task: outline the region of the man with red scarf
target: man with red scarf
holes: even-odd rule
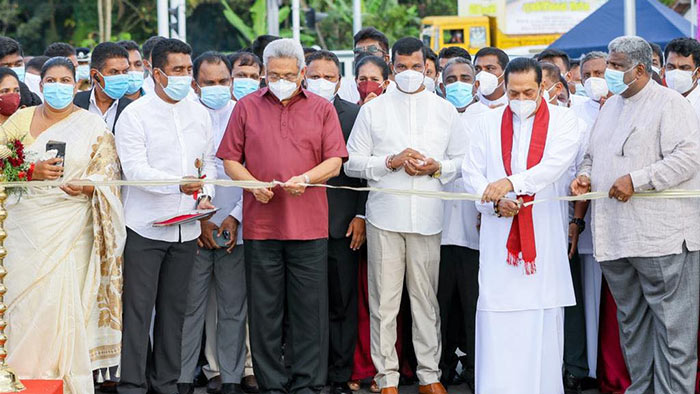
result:
[[[565,393],[561,376],[563,357],[563,307],[573,305],[575,301],[567,257],[567,244],[560,203],[552,198],[557,197],[557,184],[575,159],[580,135],[575,114],[563,108],[548,105],[542,98],[544,90],[541,66],[533,59],[519,58],[510,62],[505,70],[505,82],[509,105],[489,111],[475,123],[462,169],[467,192],[483,196],[476,208],[481,212],[480,254],[480,289],[476,322],[476,394]]]

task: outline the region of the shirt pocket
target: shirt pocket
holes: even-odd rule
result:
[[[635,126],[623,140],[616,154],[622,157],[637,158],[637,159],[646,157],[654,152],[650,151],[652,147],[650,141],[654,140],[653,126]]]

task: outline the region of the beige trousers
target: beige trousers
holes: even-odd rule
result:
[[[382,230],[368,223],[367,228],[368,262],[368,284],[370,315],[371,345],[371,356],[377,372],[375,379],[380,388],[399,387],[399,362],[395,347],[397,336],[396,318],[398,316],[405,276],[411,306],[412,322],[412,338],[417,360],[417,376],[421,385],[438,382],[440,378],[439,362],[441,353],[439,309],[436,295],[438,286],[441,234],[427,236],[411,233],[400,233]]]

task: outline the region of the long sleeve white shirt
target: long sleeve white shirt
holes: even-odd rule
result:
[[[242,225],[242,189],[237,187],[231,187],[215,186],[215,196],[213,200],[213,204],[220,209],[210,220],[219,227],[227,216],[233,216],[239,223],[239,230],[237,236],[237,244],[239,245],[243,243],[241,223]],[[214,134],[214,143],[215,147],[214,152],[218,151],[219,146],[223,137],[230,117],[235,105],[235,101],[231,100],[227,105],[220,109],[216,110],[207,108],[212,122],[212,130]],[[225,172],[223,162],[221,159],[216,158],[217,179],[230,179]]]
[[[600,103],[589,98],[589,99],[571,108],[580,120],[581,119],[587,127],[584,137],[586,146],[582,146],[577,155],[576,162],[576,175],[583,161],[590,139],[590,133],[597,118],[600,111]],[[583,232],[579,235],[578,244],[578,252],[581,254],[593,254],[592,223],[591,217],[592,205],[590,205],[584,218],[586,226]],[[567,187],[567,194],[570,192]]]
[[[211,118],[202,104],[185,99],[175,104],[164,102],[155,93],[139,99],[125,108],[116,124],[115,141],[125,180],[147,180],[180,179],[186,176],[198,176],[195,159],[204,159],[203,173],[210,179],[216,179],[217,174]],[[200,234],[200,226],[197,221],[179,226],[153,227],[152,222],[161,218],[192,210],[197,206],[194,198],[180,192],[179,185],[162,186],[124,186],[122,195],[127,227],[146,238],[170,242],[189,241],[197,238]],[[204,185],[203,194],[215,197],[213,185]]]
[[[532,213],[537,255],[535,261],[538,270],[533,275],[525,275],[522,265],[515,267],[507,264],[507,241],[514,219],[496,216],[492,204],[475,203],[482,213],[480,232],[480,289],[478,309],[488,311],[514,311],[552,308],[573,305],[575,301],[567,256],[567,245],[563,228],[561,204],[553,199],[558,196],[557,185],[575,158],[579,137],[577,119],[570,110],[549,105],[550,116],[548,132],[542,159],[537,165],[527,170],[527,157],[529,150],[534,117],[521,121],[517,116],[513,116],[513,139],[511,165],[513,175],[509,177],[517,194],[535,195],[535,200],[550,200],[534,204]],[[506,177],[501,150],[501,119],[505,108],[498,108],[483,114],[474,126],[462,169],[466,192],[482,195],[488,184]]]
[[[444,203],[444,220],[441,245],[452,245],[466,247],[477,251],[479,247],[479,214],[473,202],[461,200],[446,200]],[[466,133],[466,140],[468,145],[471,138],[470,133],[473,133],[473,125],[482,114],[490,110],[488,107],[476,102],[466,108],[464,112],[459,115],[463,125],[463,132]],[[445,185],[445,191],[459,193],[466,192],[463,181],[461,170],[457,174],[456,178]]]
[[[427,90],[411,95],[395,90],[382,95],[362,106],[348,141],[349,160],[344,164],[347,176],[368,179],[368,186],[384,188],[411,190],[442,191],[445,184],[454,179],[461,165],[466,145],[465,134],[457,112],[450,103]],[[369,192],[366,210],[366,218],[374,226],[389,231],[433,235],[441,232],[443,223],[443,204],[442,200],[411,196],[400,196],[383,193]],[[405,148],[411,148],[430,158],[440,162],[442,166],[441,177],[437,179],[430,176],[409,176],[403,169],[393,172],[386,167],[387,156],[401,153]]]

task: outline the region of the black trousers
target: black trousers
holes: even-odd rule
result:
[[[576,305],[564,308],[564,369],[579,379],[589,376],[589,371],[587,355],[587,342],[586,331],[585,310],[583,301],[581,261],[577,252],[570,261],[570,268],[575,295]]]
[[[464,247],[444,244],[441,248],[441,256],[439,276],[439,283],[437,296],[440,309],[442,346],[442,352],[440,364],[443,380],[448,382],[453,380],[458,360],[456,352],[458,348],[466,355],[462,359],[464,370],[463,374],[466,379],[471,381],[473,388],[475,357],[475,327],[476,309],[479,291],[478,275],[479,269],[479,251]]]
[[[187,289],[196,251],[196,240],[181,243],[160,241],[144,238],[128,228],[124,255],[123,278],[123,329],[121,363],[121,375],[117,392],[127,394],[146,394],[150,382],[151,390],[159,394],[171,394],[177,392],[176,384],[180,375],[181,357],[182,331],[187,302]],[[156,310],[154,325],[154,339],[152,350],[149,344],[149,332],[154,306]],[[149,366],[147,375],[147,358]]]
[[[328,242],[328,280],[330,335],[329,346],[328,379],[332,382],[342,383],[350,380],[353,367],[353,359],[357,338],[357,324],[358,275],[359,253],[350,249],[351,238],[334,239],[330,238]]]
[[[248,314],[250,333],[251,350],[256,377],[262,393],[315,393],[325,385],[327,374],[328,352],[328,273],[327,269],[328,249],[327,239],[305,241],[245,240],[244,247],[248,292]],[[284,336],[285,358],[291,356],[289,374],[286,369],[282,353],[285,306],[289,324]]]

